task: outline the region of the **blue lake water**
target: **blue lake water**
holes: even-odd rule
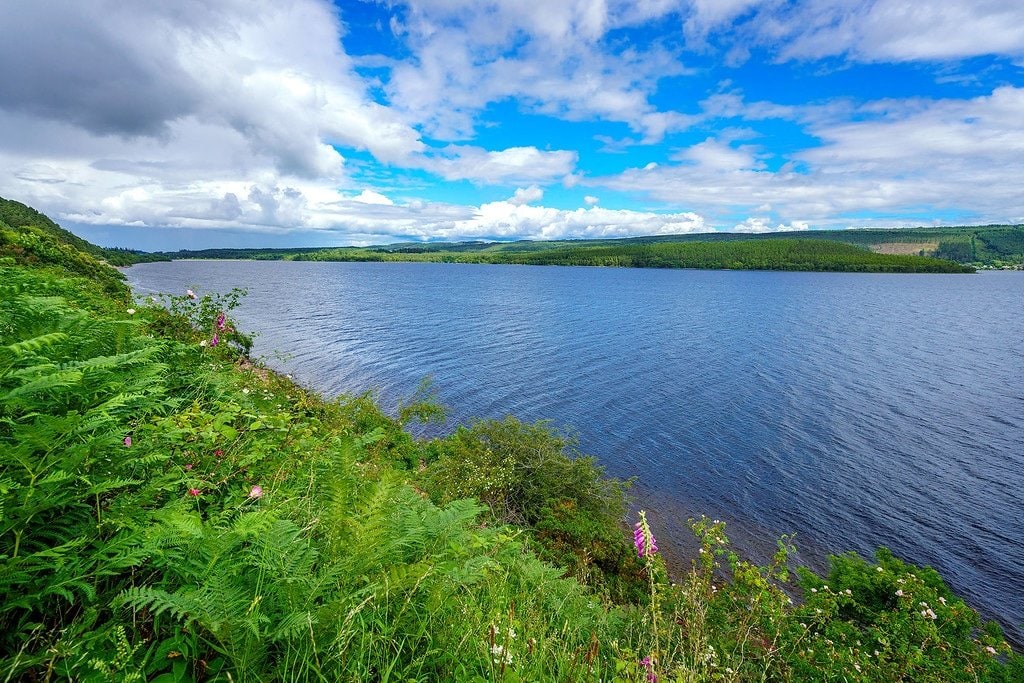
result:
[[[647,509],[660,540],[682,559],[695,547],[684,520],[703,514],[727,520],[727,532],[745,553],[763,561],[782,533],[795,533],[802,561],[820,568],[827,553],[854,550],[867,554],[883,544],[908,561],[935,566],[958,593],[987,616],[1000,619],[1015,642],[1024,643],[1024,506],[1024,272],[993,272],[974,275],[886,275],[417,264],[181,261],[133,266],[125,272],[138,293],[249,289],[237,317],[246,330],[259,332],[254,353],[326,395],[377,389],[386,407],[412,392],[428,374],[455,422],[512,414],[524,420],[548,419],[577,433],[582,451],[596,456],[612,476],[637,477],[636,504]]]

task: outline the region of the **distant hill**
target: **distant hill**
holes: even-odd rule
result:
[[[488,242],[482,241],[422,243],[401,243],[368,247],[333,247],[278,249],[211,249],[192,251],[162,252],[160,256],[176,259],[188,258],[284,260],[368,261],[436,261],[490,263],[584,263],[583,251],[594,249],[617,250],[620,257],[627,253],[620,250],[648,246],[672,244],[796,241],[841,243],[857,247],[863,252],[895,257],[920,257],[950,261],[966,266],[991,268],[1024,266],[1024,226],[964,226],[935,228],[832,230],[757,234],[733,233],[708,233],[591,240]],[[835,258],[827,265],[811,253],[821,254],[828,250],[824,246],[803,246],[783,250],[798,261],[772,264],[755,255],[749,246],[719,247],[712,266],[693,265],[692,261],[670,264],[660,257],[670,251],[653,252],[640,249],[633,252],[628,264],[621,258],[611,259],[619,265],[639,265],[641,261],[658,261],[660,267],[773,267],[777,269],[802,269],[809,263],[818,263],[814,270],[860,270],[869,261],[881,270],[914,270],[918,267],[943,269],[930,262],[896,259],[874,260],[853,252],[834,252]],[[609,265],[610,251],[590,253],[592,265]],[[848,268],[840,267],[843,259],[856,261]],[[783,254],[766,246],[765,254]],[[810,250],[801,257],[794,249]],[[762,264],[757,266],[741,265],[754,261]],[[733,258],[742,252],[743,258]]]
[[[67,245],[98,260],[115,265],[129,265],[143,261],[166,261],[166,257],[141,251],[125,249],[107,249],[88,242],[55,223],[46,215],[24,204],[0,197],[0,223],[8,231],[19,234],[33,234],[36,238]],[[4,244],[9,251],[16,246],[17,240],[10,240]]]
[[[110,266],[109,251],[88,242],[63,229],[43,214],[19,202],[0,198],[0,259],[28,267],[66,270],[89,278],[99,285],[106,295],[117,298],[126,298],[129,293],[122,274]]]

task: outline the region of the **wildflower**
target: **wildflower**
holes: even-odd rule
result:
[[[193,290],[187,288],[186,292],[187,298],[195,300],[197,297]]]
[[[242,391],[243,394],[249,394],[250,392],[251,391],[247,388],[243,388]]]
[[[904,595],[904,591],[901,589],[900,589],[895,592],[895,594],[896,596],[901,597]]]
[[[941,604],[946,605],[947,603],[946,599],[945,598],[940,596],[938,599],[939,600]]]
[[[649,557],[655,555],[658,551],[656,541],[649,527],[644,510],[639,512],[640,521],[635,524],[634,537],[634,542],[639,558]]]
[[[213,453],[215,457],[222,458],[225,452],[221,449],[215,449]]]
[[[201,493],[199,489],[197,488],[189,488],[188,493],[190,496],[194,497],[198,497]]]
[[[654,671],[654,665],[650,656],[646,656],[640,663],[644,668],[646,672],[646,680],[650,683],[656,683],[658,679]]]
[[[263,497],[264,491],[260,485],[254,485],[251,489],[248,495],[248,498],[253,499],[259,499]]]
[[[877,572],[883,572],[884,570],[882,566],[877,566],[876,569]]]
[[[136,313],[136,309],[132,308],[128,308],[126,312],[130,315],[134,315]]]
[[[192,470],[194,466],[192,463],[189,463],[184,466],[184,468],[187,472],[188,471]]]
[[[997,650],[994,647],[990,646],[985,646],[985,651],[994,656],[997,654]]]
[[[219,342],[219,335],[215,332],[209,343],[211,347],[216,346]]]
[[[216,320],[216,326],[218,330],[224,330],[226,317],[222,311],[218,316]]]
[[[132,445],[132,439],[130,435],[129,436],[125,436],[123,442],[125,447],[131,447]]]
[[[496,644],[491,647],[491,653],[493,656],[493,660],[494,664],[502,664],[507,665],[512,663],[512,654],[499,644]]]
[[[204,339],[199,342],[199,346],[202,347],[203,347],[207,346],[207,342],[208,343],[206,339]]]

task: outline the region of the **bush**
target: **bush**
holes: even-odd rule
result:
[[[608,591],[617,599],[636,599],[645,589],[642,570],[625,538],[623,523],[627,510],[626,492],[630,483],[608,478],[591,457],[580,456],[572,440],[554,430],[546,423],[525,424],[510,416],[502,420],[479,421],[468,427],[460,427],[454,434],[432,445],[437,456],[421,477],[425,488],[438,503],[469,497],[476,498],[488,506],[493,523],[518,525],[529,528],[538,543],[541,557],[550,560],[585,582]]]

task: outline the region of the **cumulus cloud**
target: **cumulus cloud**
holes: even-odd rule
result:
[[[611,210],[595,207],[586,209],[564,210],[540,206],[518,205],[504,201],[483,204],[471,218],[457,222],[442,233],[446,237],[504,239],[517,238],[540,239],[591,238],[613,238],[643,235],[681,234],[707,231],[703,217],[693,212],[673,213],[640,212],[625,210]]]
[[[527,188],[517,188],[511,198],[507,200],[510,204],[517,205],[523,205],[538,201],[543,197],[543,190],[534,184]]]
[[[676,152],[675,163],[632,168],[616,176],[588,179],[590,185],[645,192],[652,199],[686,205],[718,222],[740,211],[756,217],[763,205],[770,205],[776,218],[753,218],[736,229],[754,230],[774,222],[800,225],[794,221],[813,221],[816,226],[850,225],[848,215],[867,211],[898,216],[909,207],[927,206],[972,211],[972,221],[1009,222],[1024,214],[1024,197],[1009,179],[1024,174],[1024,89],[1006,86],[974,99],[915,100],[870,102],[852,110],[810,107],[792,113],[823,144],[794,153],[790,161],[772,170],[761,161],[756,141],[738,146],[735,140],[712,138]]]
[[[364,204],[387,205],[393,205],[394,202],[382,194],[372,190],[366,189],[351,200],[355,202]]]
[[[659,45],[626,47],[604,40],[610,30],[667,15],[678,8],[671,2],[644,2],[575,0],[541,3],[504,0],[482,3],[471,0],[410,0],[395,6],[402,18],[392,21],[392,28],[412,50],[412,58],[396,66],[386,87],[392,104],[424,124],[432,136],[453,140],[471,135],[479,113],[489,104],[513,97],[531,110],[571,120],[604,120],[624,122],[650,142],[659,140],[666,132],[683,129],[693,122],[688,117],[672,112],[661,112],[649,101],[661,79],[688,72],[677,53]]]
[[[593,206],[599,203],[599,198],[595,196],[587,195],[583,198],[585,203],[589,206]]]
[[[789,232],[810,230],[810,226],[808,222],[804,221],[793,221],[789,224],[778,224],[773,227],[769,218],[762,216],[753,216],[732,227],[732,232],[748,233]]]
[[[418,133],[394,112],[374,102],[340,46],[344,27],[328,4],[313,0],[299,0],[284,5],[267,0],[169,3],[126,3],[110,0],[82,3],[41,0],[29,3],[0,4],[0,23],[6,30],[0,45],[0,109],[69,124],[99,136],[152,137],[170,145],[178,142],[176,126],[191,121],[238,133],[282,173],[310,176],[340,175],[343,161],[332,142],[369,151],[383,161],[396,161],[424,150]],[[38,31],[45,25],[45,39]]]

